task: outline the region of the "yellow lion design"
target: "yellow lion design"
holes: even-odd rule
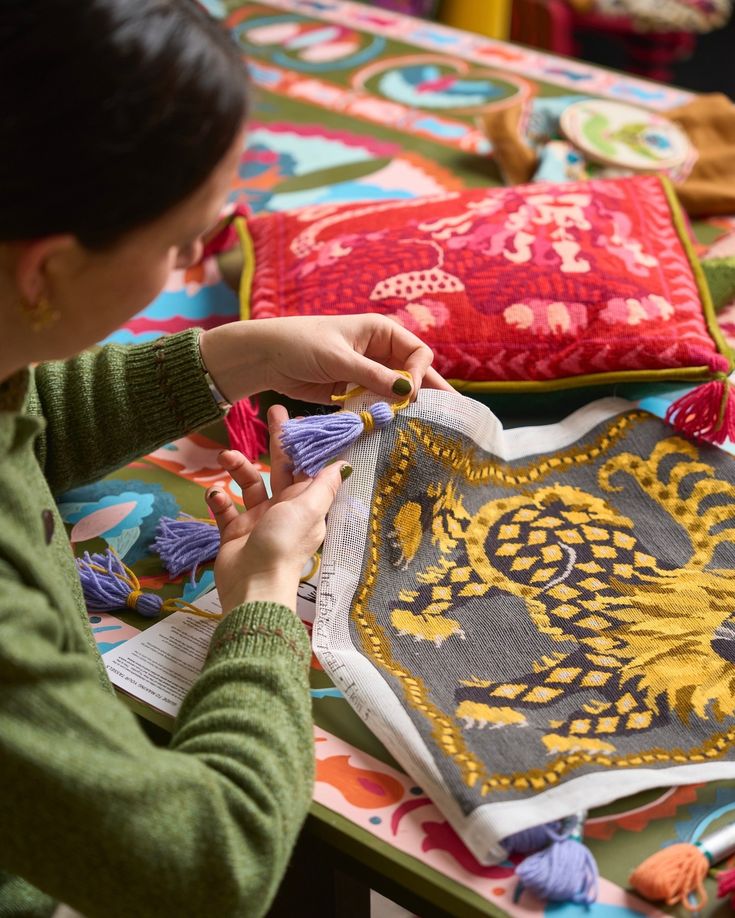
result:
[[[625,451],[601,464],[596,480],[603,498],[561,483],[521,488],[521,492],[488,501],[474,513],[467,512],[455,478],[404,501],[392,515],[388,536],[391,562],[399,569],[409,569],[427,537],[438,551],[438,560],[415,574],[416,587],[401,591],[389,618],[397,633],[439,645],[446,641],[466,638],[452,611],[468,597],[508,594],[521,598],[536,629],[551,639],[554,652],[529,661],[525,671],[506,683],[468,678],[457,687],[455,716],[468,728],[524,726],[535,713],[564,698],[580,698],[579,705],[561,719],[547,719],[542,740],[549,754],[580,752],[598,756],[616,751],[615,738],[660,726],[674,718],[686,724],[693,718],[718,721],[735,713],[735,578],[715,555],[734,539],[735,486],[718,478],[693,444],[676,436],[660,441],[646,459]],[[625,486],[639,488],[642,501],[651,500],[675,522],[688,544],[688,561],[683,565],[649,554],[634,521],[616,511],[613,496]]]

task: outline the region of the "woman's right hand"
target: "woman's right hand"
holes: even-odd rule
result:
[[[241,488],[246,511],[239,512],[226,492],[214,486],[207,492],[206,499],[219,528],[222,543],[214,566],[215,580],[224,614],[245,602],[254,601],[278,602],[295,610],[298,584],[304,565],[322,543],[325,533],[325,517],[333,502],[340,484],[352,470],[345,462],[327,466],[313,479],[293,476],[288,459],[280,448],[280,428],[288,416],[283,406],[273,406],[268,413],[271,449],[271,481],[272,497],[268,498],[264,483],[258,470],[237,450],[224,450],[218,458],[222,467]]]

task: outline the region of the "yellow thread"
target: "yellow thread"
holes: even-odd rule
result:
[[[365,393],[368,391],[365,387],[358,386],[340,395],[332,395],[331,400],[336,403],[343,403],[349,399]],[[394,414],[406,408],[410,403],[411,392],[408,397],[401,402],[395,403],[390,406]],[[407,370],[396,370],[398,374],[412,382],[412,376]],[[372,430],[373,426],[368,428],[366,423],[366,430]],[[371,421],[374,427],[374,422],[371,415]],[[364,413],[360,413],[361,418]]]
[[[177,611],[183,611],[203,618],[218,621],[223,619],[221,613],[216,613],[203,610],[196,606],[180,598],[169,598],[162,603],[161,611],[167,614]]]
[[[534,465],[516,468],[511,472],[504,464],[491,460],[477,465],[473,464],[473,457],[468,455],[456,441],[449,441],[450,449],[443,449],[433,442],[432,436],[419,421],[410,421],[409,426],[426,450],[444,464],[457,471],[471,484],[481,484],[493,479],[509,486],[522,486],[543,477],[557,467],[560,461],[567,465],[573,463],[586,463],[599,457],[621,437],[627,427],[644,421],[648,416],[646,412],[634,411],[622,416],[593,444],[586,448],[575,447],[557,457],[553,457]]]
[[[131,609],[135,611],[139,598],[143,595],[143,591],[139,589],[130,592],[126,600],[126,606]]]
[[[358,413],[364,425],[364,432],[368,433],[374,429],[375,425],[375,421],[373,415],[368,411],[362,411]]]
[[[103,574],[113,574],[117,579],[131,587],[131,591],[126,600],[126,606],[135,611],[139,598],[145,594],[135,573],[111,550],[111,553],[117,557],[124,571],[124,575],[116,571],[111,571],[101,565],[91,562],[87,562],[87,568]],[[167,614],[176,611],[186,611],[203,618],[221,620],[221,614],[213,613],[203,610],[180,598],[171,598],[162,602],[161,611]]]
[[[256,265],[254,244],[245,218],[236,218],[234,223],[241,245],[243,256],[243,267],[239,287],[240,319],[250,319],[252,288]]]
[[[312,566],[307,574],[301,577],[299,581],[301,583],[308,581],[319,571],[321,560],[321,555],[315,552],[312,556]]]

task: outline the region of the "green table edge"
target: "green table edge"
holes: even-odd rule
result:
[[[438,914],[460,915],[464,918],[483,918],[487,916],[506,918],[506,911],[445,874],[373,835],[341,814],[312,799],[304,828],[350,859],[361,868],[374,873],[376,878],[388,880],[387,885],[377,881],[371,885],[393,897],[401,905],[414,899],[422,905],[426,904],[436,909]],[[117,697],[137,716],[163,731],[170,737],[175,719],[156,710],[116,688]],[[492,884],[492,878],[487,878],[487,883]],[[407,899],[402,895],[404,891],[408,893]]]

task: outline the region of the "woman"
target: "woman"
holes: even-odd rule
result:
[[[0,6],[0,714],[0,915],[46,916],[61,902],[90,916],[261,915],[268,910],[311,798],[312,748],[307,672],[310,642],[293,612],[299,571],[323,538],[324,519],[346,467],[333,464],[312,481],[294,481],[276,447],[273,459],[273,500],[268,500],[255,469],[235,451],[223,452],[222,464],[242,487],[248,511],[239,515],[223,492],[210,491],[206,498],[219,523],[223,544],[214,573],[226,616],[215,632],[206,666],[184,703],[168,750],[155,748],[113,693],[92,640],[71,552],[52,499],[222,415],[209,383],[232,401],[265,388],[323,403],[340,385],[352,380],[386,396],[403,386],[393,367],[410,369],[414,385],[446,386],[430,368],[431,352],[409,333],[378,317],[272,320],[176,334],[150,344],[71,355],[101,339],[158,294],[171,268],[198,260],[202,233],[217,220],[242,149],[247,100],[240,55],[192,0],[10,0]],[[271,411],[271,432],[275,434],[286,413],[280,407]]]

